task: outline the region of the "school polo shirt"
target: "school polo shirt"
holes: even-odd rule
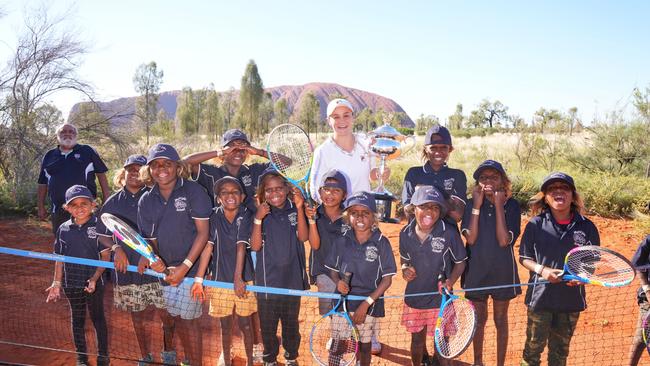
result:
[[[521,259],[531,259],[547,267],[558,269],[563,269],[564,260],[567,253],[576,246],[593,245],[601,245],[598,231],[594,224],[588,219],[579,214],[575,213],[570,223],[564,227],[556,222],[549,210],[546,210],[539,215],[532,218],[526,226],[521,240],[519,254]],[[536,283],[527,288],[525,302],[533,311],[570,312],[578,312],[584,310],[587,305],[584,285],[574,286],[568,286],[564,283],[552,284],[537,284],[542,278],[534,272],[530,272],[530,282]]]
[[[433,185],[438,189],[447,197],[454,196],[460,199],[464,202],[467,200],[467,181],[465,173],[462,170],[450,168],[445,164],[439,171],[434,171],[429,163],[422,166],[409,168],[404,179],[402,195],[402,201],[403,205],[409,204],[416,186],[421,185]]]
[[[292,202],[287,200],[283,208],[278,208],[271,206],[271,210],[263,220],[262,227],[263,246],[257,255],[257,262],[255,270],[255,281],[257,285],[290,289],[304,290],[309,288],[306,271],[306,258],[304,244],[297,239],[297,210]],[[258,295],[268,299],[274,297],[264,293],[258,293]]]
[[[352,273],[349,295],[368,296],[375,291],[384,276],[395,276],[397,268],[390,243],[387,238],[383,236],[379,230],[375,230],[371,236],[365,243],[361,244],[357,241],[353,230],[348,230],[344,235],[336,240],[325,264],[327,268],[343,273],[348,272]],[[384,317],[384,300],[379,298],[368,309],[368,315],[379,317]],[[363,300],[348,300],[348,310],[354,312]]]
[[[321,202],[318,191],[320,186],[323,174],[332,169],[337,169],[345,175],[348,181],[348,195],[361,191],[370,191],[370,172],[375,164],[374,159],[375,155],[369,150],[369,141],[360,135],[355,133],[355,144],[352,152],[347,152],[335,143],[331,136],[314,150],[313,161],[310,176],[310,192],[315,201]]]
[[[99,260],[102,249],[98,243],[96,231],[97,217],[93,215],[91,219],[81,226],[74,223],[72,218],[65,222],[58,228],[54,246],[54,253],[60,255],[90,259]],[[96,271],[97,267],[79,264],[69,263],[63,263],[63,287],[68,288],[83,288],[87,286],[87,280],[91,278]],[[103,279],[99,278],[98,283],[103,283]]]
[[[212,211],[212,202],[202,187],[196,183],[182,178],[178,178],[168,200],[163,199],[157,184],[152,189],[142,195],[138,205],[138,225],[140,233],[147,239],[156,239],[158,244],[158,251],[160,256],[168,266],[180,266],[192,247],[197,232],[194,220],[208,220]],[[198,259],[188,272],[185,277],[194,277],[198,268]]]
[[[505,248],[500,247],[497,241],[496,230],[496,207],[485,197],[480,209],[478,229],[478,236],[474,245],[466,245],[469,259],[465,270],[463,287],[467,289],[520,283],[514,251],[514,243],[520,234],[521,210],[515,198],[509,198],[504,205],[504,212],[506,228],[510,235],[510,241]],[[514,297],[521,293],[521,288],[517,286],[498,290],[473,291],[469,294],[497,293]],[[473,199],[469,199],[464,211],[461,227],[461,231],[469,229],[473,206]]]
[[[138,203],[143,194],[150,189],[146,187],[144,187],[134,194],[125,189],[122,189],[111,196],[104,204],[99,215],[100,218],[102,213],[110,213],[122,219],[136,231],[138,227],[137,222]],[[138,273],[129,271],[124,273],[113,271],[116,278],[116,284],[122,286],[134,284],[139,285],[155,282],[159,282],[157,278],[147,275],[142,275]],[[117,240],[127,257],[129,264],[137,266],[141,255],[123,243]],[[106,228],[101,219],[97,219],[97,234],[101,236],[113,237],[112,233]]]
[[[243,204],[252,212],[256,212],[255,197],[258,179],[262,172],[269,167],[270,163],[255,163],[248,165],[242,165],[237,176],[233,177],[239,180],[244,189],[245,197]],[[215,198],[214,186],[215,182],[224,177],[228,176],[232,176],[227,169],[225,165],[217,166],[203,163],[199,165],[199,171],[195,181],[206,189],[210,197],[214,202],[214,206],[217,206]]]
[[[247,248],[244,263],[242,278],[245,281],[253,281],[253,265],[249,249],[253,218],[253,214],[244,206],[240,206],[238,213],[232,223],[227,220],[224,213],[223,207],[215,208],[213,213],[210,218],[210,234],[209,243],[213,244],[212,251],[212,257],[210,267],[212,274],[214,280],[232,283],[234,280],[234,273],[236,265],[237,249],[239,245],[243,245]]]
[[[96,151],[88,145],[76,144],[70,153],[64,154],[60,151],[58,147],[47,152],[43,158],[38,179],[38,184],[47,184],[48,188],[48,194],[51,200],[54,212],[61,210],[65,200],[65,193],[67,189],[74,185],[78,184],[83,185],[89,188],[94,197],[97,193],[97,189],[95,181],[95,173],[106,173],[108,169]]]
[[[329,275],[330,270],[325,267],[325,262],[334,242],[338,237],[342,236],[344,232],[350,229],[349,225],[344,224],[342,217],[337,218],[333,221],[326,215],[324,207],[322,205],[317,208],[318,216],[316,222],[319,238],[320,236],[320,246],[318,250],[310,250],[310,261],[309,270],[311,283],[315,284],[317,276],[321,274]]]
[[[467,259],[465,248],[457,230],[442,220],[438,220],[425,240],[421,242],[416,233],[417,220],[413,219],[410,223],[401,230],[400,235],[399,249],[402,262],[410,264],[416,271],[417,277],[406,284],[405,294],[414,294],[438,291],[438,278],[440,274],[449,273],[452,269],[444,267],[448,265],[452,266],[456,264],[461,263]],[[440,308],[441,296],[437,294],[422,296],[405,296],[405,303],[410,307],[420,309]]]
[[[650,264],[650,234],[640,244],[632,258],[631,262],[634,267],[638,267],[643,266]],[[640,270],[645,273],[647,280],[650,281],[650,269]]]

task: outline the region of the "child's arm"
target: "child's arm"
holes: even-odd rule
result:
[[[246,255],[246,242],[241,241],[236,244],[237,246],[236,260],[234,274],[234,278],[233,283],[236,296],[243,299],[247,297],[246,285],[243,279],[244,262]]]
[[[56,302],[60,298],[61,292],[62,281],[63,273],[63,262],[56,262],[55,267],[53,281],[50,287],[45,290],[47,293],[46,303],[51,301]]]
[[[265,202],[259,205],[258,209],[255,216],[251,236],[251,248],[253,251],[257,251],[261,250],[262,246],[262,221],[266,215],[270,212],[270,208],[269,204]]]
[[[228,148],[228,147],[221,150],[219,149],[211,151],[201,152],[195,153],[187,156],[182,159],[183,162],[187,163],[190,167],[192,175],[196,176],[199,171],[200,164],[208,160],[212,159],[216,157],[222,157]]]
[[[101,277],[105,270],[105,267],[97,267],[95,273],[88,280],[88,285],[83,289],[89,293],[93,293],[96,288],[96,283]],[[109,262],[110,260],[110,249],[103,249],[100,253],[101,260]]]
[[[352,319],[355,324],[360,324],[364,323],[367,313],[369,307],[382,296],[387,289],[391,286],[392,282],[392,275],[388,275],[383,277],[376,289],[359,305],[353,314]]]
[[[454,264],[453,268],[449,277],[446,281],[446,285],[447,289],[452,290],[453,286],[464,271],[466,267],[466,263],[464,260],[463,262],[457,263]]]
[[[309,229],[305,215],[304,206],[305,200],[298,188],[292,186],[294,201],[297,211],[297,236],[300,242],[306,242],[309,238]]]
[[[200,256],[199,261],[197,272],[195,276],[193,284],[190,291],[193,299],[197,300],[202,302],[205,298],[205,295],[202,283],[203,283],[203,279],[207,270],[211,256],[213,247],[213,243],[209,241],[205,246]]]
[[[318,250],[320,247],[320,237],[318,232],[318,228],[315,217],[316,216],[317,208],[315,207],[310,207],[305,204],[304,207],[305,211],[308,221],[308,230],[309,228],[308,238],[310,245],[313,250]]]
[[[507,199],[505,192],[501,191],[495,191],[494,194],[495,205],[496,233],[497,244],[498,243],[500,247],[504,248],[512,243],[512,237],[507,227],[505,213],[505,208],[504,206]]]
[[[199,258],[207,242],[209,234],[209,220],[193,219],[197,232],[190,250],[186,256],[186,259],[193,263]],[[166,276],[165,281],[169,282],[172,286],[176,286],[180,284],[191,267],[184,262],[173,270],[170,275]]]

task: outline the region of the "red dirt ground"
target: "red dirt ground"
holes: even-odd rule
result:
[[[3,281],[0,287],[0,361],[42,365],[74,364],[74,353],[58,351],[73,350],[67,303],[63,300],[55,304],[45,304],[45,289],[51,281],[53,263],[38,259],[0,255],[0,275]],[[638,311],[635,301],[636,284],[619,289],[606,289],[590,286],[587,291],[589,308],[582,314],[572,342],[569,365],[625,365]],[[373,357],[373,365],[409,365],[409,336],[399,323],[402,304],[401,299],[389,299],[387,303],[387,316],[382,322],[381,340],[384,345],[382,353]],[[46,223],[22,219],[0,220],[0,246],[43,252],[51,252],[52,236]],[[109,323],[111,355],[113,365],[134,364],[133,359],[138,357],[130,321],[125,314],[112,308],[112,293],[108,288],[105,295],[105,306]],[[602,245],[631,257],[642,237],[634,234],[633,222],[590,217],[600,230]],[[518,365],[525,338],[526,318],[522,295],[510,303],[510,334],[507,365]],[[314,298],[304,298],[301,313],[301,327],[302,341],[300,362],[304,365],[313,364],[308,349],[309,330],[316,319],[317,303]],[[204,340],[204,364],[215,364],[220,354],[218,323],[204,314],[203,320]],[[484,349],[484,361],[487,366],[495,363],[494,328],[488,319]],[[381,224],[381,230],[390,239],[397,259],[400,224]],[[406,283],[397,275],[386,295],[402,295]],[[158,323],[152,322],[151,327],[154,338],[154,349],[160,349],[160,333]],[[470,365],[472,361],[471,347],[456,361],[456,365]],[[235,338],[235,364],[243,364],[241,342]],[[89,345],[92,352],[94,342],[91,327],[87,325]],[[521,282],[528,281],[528,273],[520,267]],[[650,362],[645,354],[641,364]],[[47,347],[54,350],[39,349],[34,347]]]

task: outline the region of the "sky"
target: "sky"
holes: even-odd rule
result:
[[[454,112],[457,103],[462,103],[466,115],[484,99],[498,100],[509,107],[509,112],[529,120],[540,107],[565,111],[576,106],[580,117],[587,123],[612,111],[629,107],[632,89],[650,87],[650,2],[644,1],[393,1],[152,1],[79,1],[59,0],[49,7],[52,15],[71,10],[65,25],[78,30],[77,35],[89,45],[89,52],[77,71],[80,76],[94,85],[98,101],[136,95],[131,78],[139,64],[155,61],[164,72],[162,90],[179,90],[186,86],[201,88],[212,84],[219,91],[238,86],[249,59],[255,60],[265,86],[299,85],[311,82],[330,82],[375,93],[393,99],[415,120],[420,114],[437,116],[443,121]],[[34,1],[0,0],[0,7],[6,14],[0,21],[0,66],[4,66],[22,26],[25,10],[42,4]],[[52,102],[67,116],[71,106],[84,99],[80,94],[62,93],[53,97]]]

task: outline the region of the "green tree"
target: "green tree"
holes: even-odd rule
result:
[[[305,130],[309,135],[313,128],[318,128],[318,124],[320,123],[320,106],[318,100],[313,93],[314,92],[308,91],[303,97],[301,102],[300,107],[298,118],[298,122]]]
[[[448,117],[448,127],[452,130],[461,130],[464,126],[464,122],[465,118],[463,114],[463,106],[460,102],[456,105],[456,109],[454,113]]]
[[[219,137],[224,133],[223,124],[223,120],[219,98],[219,94],[214,90],[214,86],[211,84],[209,88],[206,89],[205,94],[205,100],[202,118],[206,126],[207,131],[209,135],[214,137],[215,141],[219,141]]]
[[[431,115],[427,115],[421,114],[417,120],[416,118],[415,125],[415,134],[422,135],[426,134],[426,131],[435,124],[440,124],[438,116]]]
[[[274,125],[276,126],[281,124],[288,123],[290,115],[290,111],[289,111],[287,102],[285,98],[281,98],[275,103],[274,108]]]
[[[492,102],[485,98],[480,104],[477,109],[470,112],[470,116],[468,121],[471,126],[475,127],[487,127],[492,128],[496,125],[498,126],[505,125],[508,120],[508,107],[504,105],[498,100]]]
[[[221,107],[223,122],[223,127],[224,131],[233,128],[235,118],[238,107],[237,100],[235,96],[236,92],[232,86],[228,91],[224,92],[221,97]]]
[[[362,130],[369,131],[369,127],[372,122],[374,122],[374,114],[371,108],[366,107],[360,111],[356,116],[355,121],[356,121],[355,126],[355,130],[358,131]]]
[[[191,87],[184,87],[178,99],[176,114],[176,118],[180,126],[180,131],[185,135],[197,134],[199,130],[199,122],[197,118],[197,112],[195,100],[195,94]]]
[[[145,128],[147,146],[149,146],[150,126],[155,122],[156,118],[160,88],[162,84],[162,80],[164,75],[163,70],[158,69],[156,62],[152,61],[147,64],[141,64],[136,70],[133,80],[135,91],[140,94],[136,104],[136,117],[142,124]]]
[[[254,60],[250,60],[246,68],[246,70],[241,80],[241,85],[239,97],[239,101],[238,118],[242,125],[255,139],[261,132],[260,119],[260,106],[263,100],[264,94],[264,88],[263,83],[258,71],[258,68]]]
[[[571,107],[573,108],[569,108],[567,118],[566,118],[569,130],[569,136],[572,136],[575,127],[581,124],[579,119],[577,115],[578,109],[577,107]]]
[[[273,101],[271,93],[265,92],[262,102],[260,106],[260,110],[259,115],[260,113],[261,130],[261,134],[267,134],[270,130],[270,124],[274,117],[274,108]]]
[[[645,121],[646,123],[650,123],[650,87],[646,87],[644,91],[642,91],[638,88],[633,89],[633,104],[638,112]]]
[[[566,119],[561,112],[555,109],[548,110],[542,107],[534,113],[533,119],[533,123],[535,127],[538,131],[542,133],[549,130],[554,131],[558,131],[563,129]]]

